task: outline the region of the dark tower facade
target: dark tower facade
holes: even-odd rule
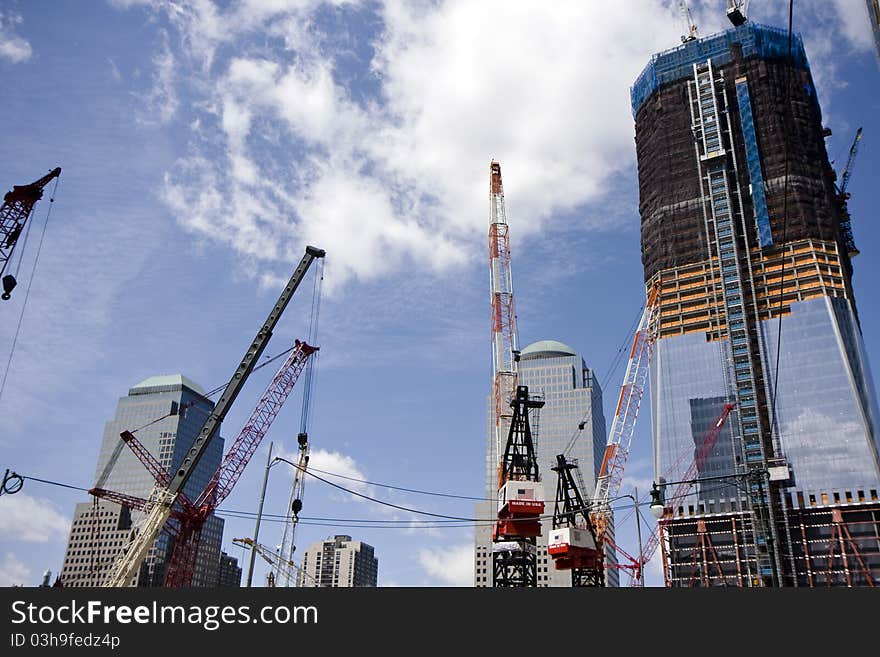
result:
[[[865,355],[851,283],[854,248],[850,225],[843,217],[825,147],[821,113],[802,41],[774,28],[748,23],[716,35],[690,42],[654,56],[631,88],[639,174],[642,257],[647,287],[661,280],[661,311],[651,370],[651,392],[656,481],[679,481],[689,468],[692,454],[726,402],[736,404],[700,478],[714,478],[700,483],[661,520],[665,577],[668,585],[798,586],[869,585],[880,583],[880,468],[876,396]]]

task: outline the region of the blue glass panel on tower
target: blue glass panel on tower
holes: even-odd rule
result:
[[[745,148],[751,188],[751,193],[759,243],[762,248],[772,246],[773,240],[768,211],[761,164],[761,158],[756,135],[747,80],[743,79],[736,82],[736,91]]]

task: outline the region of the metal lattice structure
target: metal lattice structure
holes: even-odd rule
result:
[[[203,525],[230,493],[294,387],[309,358],[318,349],[297,340],[292,350],[268,386],[211,480],[194,503],[182,492],[172,499],[166,491],[170,476],[148,450],[131,432],[123,432],[122,439],[153,476],[160,494],[156,502],[98,488],[92,489],[91,494],[149,513],[156,507],[166,508],[171,522],[167,531],[175,540],[165,579],[165,586],[182,587],[191,586]],[[143,528],[139,532],[154,531],[157,520]],[[122,575],[118,569],[109,579]],[[167,527],[164,520],[158,530]]]
[[[48,183],[59,176],[62,168],[58,167],[36,181],[26,185],[15,185],[12,190],[4,195],[3,203],[0,207],[0,276],[3,280],[3,291],[2,297],[5,301],[10,298],[10,293],[16,284],[15,277],[7,273],[7,269],[15,248],[35,205],[43,196],[43,190]]]

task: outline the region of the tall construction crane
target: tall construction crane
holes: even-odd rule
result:
[[[309,246],[299,264],[252,342],[188,452],[174,473],[166,474],[154,473],[157,483],[148,505],[145,521],[133,542],[115,565],[104,586],[126,587],[136,574],[143,559],[172,514],[176,501],[183,509],[186,520],[180,519],[180,533],[190,531],[188,540],[182,540],[180,535],[175,543],[176,562],[174,555],[166,577],[166,584],[187,585],[191,579],[198,539],[204,518],[198,518],[203,510],[216,507],[231,491],[299,375],[307,357],[316,349],[303,343],[294,349],[264,394],[238,438],[230,449],[214,476],[191,508],[181,496],[184,487],[233,403],[263,352],[279,319],[314,259],[326,256],[324,250]],[[133,448],[138,441],[130,439],[126,443]]]
[[[241,432],[227,453],[223,461],[201,494],[193,501],[182,492],[177,496],[178,509],[172,509],[170,517],[176,521],[176,528],[166,524],[164,528],[175,541],[165,578],[165,586],[178,587],[191,585],[203,526],[219,505],[229,494],[286,400],[310,357],[317,349],[297,340],[292,351],[270,383]],[[161,465],[131,432],[122,432],[123,440],[154,477],[159,491],[165,487],[170,477]],[[89,491],[92,495],[144,511],[150,511],[150,501],[98,488]]]
[[[697,39],[698,35],[698,29],[692,17],[690,9],[687,0],[678,0],[678,8],[685,26],[686,34],[681,36],[682,43],[686,43]]]
[[[862,127],[859,127],[850,149],[846,165],[840,177],[840,185],[836,186],[837,198],[840,215],[840,221],[841,237],[845,247],[851,258],[859,253],[854,243],[851,218],[848,208],[849,192],[847,191],[862,137]]]
[[[527,387],[518,385],[517,365],[519,358],[511,267],[511,252],[500,163],[492,160],[489,167],[489,261],[492,359],[493,371],[493,419],[495,438],[495,453],[498,458],[498,519],[493,531],[493,584],[498,587],[537,586],[537,557],[536,538],[541,532],[539,517],[544,511],[543,491],[529,418],[530,411],[541,408],[545,402],[530,395]]]
[[[661,283],[658,279],[648,291],[645,307],[635,333],[619,397],[603,457],[594,493],[589,505],[589,523],[578,528],[586,527],[595,538],[596,548],[604,555],[605,546],[614,546],[608,531],[613,518],[611,503],[619,491],[641,403],[648,380],[648,372],[659,321]],[[565,543],[566,534],[557,534],[553,552],[554,566],[558,570],[567,570],[573,568],[573,562],[567,556],[572,549],[583,547],[589,550],[593,549],[591,544],[584,545]],[[570,472],[560,461],[555,469],[560,478],[569,478]],[[585,585],[595,585],[600,580],[595,576],[584,579]],[[637,561],[618,548],[614,547],[632,561]],[[564,485],[569,488],[574,485],[573,480]]]
[[[630,565],[631,585],[636,587],[641,581],[641,574],[645,566],[653,556],[662,539],[663,528],[673,516],[676,507],[686,497],[715,446],[729,415],[736,407],[734,403],[724,404],[723,410],[703,437],[691,463],[672,494],[664,503],[664,517],[660,520],[646,543],[638,560]]]
[[[300,429],[297,439],[299,453],[295,470],[283,529],[280,553],[281,558],[274,574],[275,581],[282,586],[292,585],[289,571],[282,570],[282,561],[292,562],[296,547],[296,532],[303,503],[305,483],[310,447],[309,432],[313,399],[314,381],[319,354],[317,352],[309,361],[306,367],[303,392]],[[320,268],[316,274],[308,341],[311,345],[317,342],[318,322],[321,296],[322,272]]]
[[[10,299],[12,290],[17,286],[16,276],[6,271],[16,246],[36,203],[42,198],[44,189],[49,182],[60,176],[61,168],[57,167],[41,178],[27,185],[15,185],[12,190],[6,193],[0,211],[0,273],[3,291],[0,297],[4,300]]]
[[[564,454],[558,454],[557,465],[552,468],[558,475],[556,498],[552,523],[553,528],[548,537],[548,552],[553,559],[555,568],[560,570],[569,569],[571,573],[571,587],[601,587],[605,585],[604,564],[604,554],[589,516],[589,508],[581,493],[583,485],[577,481],[574,473],[578,467],[576,461],[568,462]]]

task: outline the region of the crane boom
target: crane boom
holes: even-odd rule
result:
[[[134,541],[113,570],[105,585],[112,587],[126,586],[135,575],[148,551],[170,516],[174,502],[188,480],[207,447],[216,434],[229,409],[252,371],[255,364],[264,350],[280,317],[314,260],[325,256],[325,251],[308,245],[304,255],[245,354],[225,389],[176,472],[172,475],[168,487],[157,494],[155,502]]]
[[[3,276],[13,253],[16,244],[37,201],[42,198],[44,187],[52,180],[60,176],[61,168],[57,167],[38,180],[26,185],[15,185],[12,190],[4,194],[3,203],[0,207],[0,274],[3,278],[3,290],[2,298],[6,300],[10,299],[10,293],[16,285],[15,277],[11,274]]]
[[[854,166],[855,159],[858,152],[860,142],[862,138],[862,127],[859,127],[849,152],[847,163],[841,177],[841,184],[839,188],[839,194],[845,194],[851,177]]]
[[[649,289],[647,301],[634,338],[624,379],[601,466],[592,502],[591,516],[599,538],[603,538],[611,515],[609,503],[619,490],[623,477],[623,473],[648,376],[648,371],[657,324],[660,302],[660,280]]]

